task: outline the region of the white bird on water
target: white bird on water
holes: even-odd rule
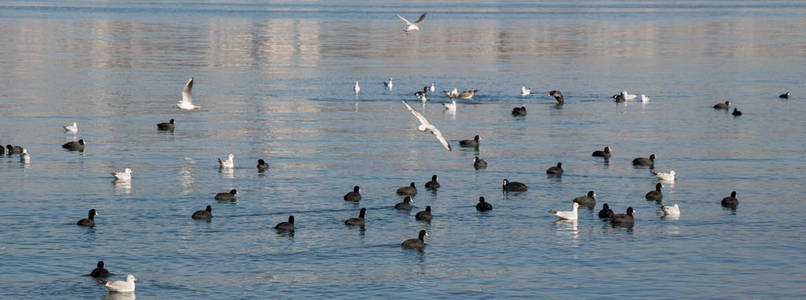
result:
[[[674,182],[675,180],[676,173],[673,169],[671,171],[667,173],[659,172],[652,172],[652,174],[656,176],[659,180],[670,182]]]
[[[447,140],[442,134],[434,125],[430,124],[426,118],[421,114],[412,108],[405,100],[401,100],[405,107],[419,120],[421,124],[419,125],[417,129],[422,132],[428,132],[432,133],[447,150],[451,151],[451,147]]]
[[[636,98],[638,96],[634,94],[630,94],[626,91],[621,91],[620,95],[622,96],[624,100],[632,100]]]
[[[180,109],[185,110],[198,110],[200,107],[192,104],[192,96],[193,78],[190,78],[183,89],[182,94],[182,100],[177,103],[176,107]]]
[[[528,88],[524,86],[522,86],[521,92],[521,96],[526,96],[531,94],[531,88]]]
[[[20,161],[23,163],[29,163],[30,161],[30,156],[26,148],[22,148],[22,152],[20,155]]]
[[[442,103],[443,106],[447,112],[452,113],[456,113],[457,103],[456,105],[456,101],[453,97],[451,100],[453,102],[449,103]]]
[[[443,90],[443,93],[447,96],[452,99],[455,98],[459,96],[459,93],[457,88],[455,88],[451,91]]]
[[[356,81],[353,89],[356,94],[358,94],[360,92],[360,88],[359,83],[360,82]]]
[[[99,280],[98,282],[106,287],[109,291],[116,292],[135,292],[135,282],[137,279],[134,275],[128,274],[125,281],[107,281]]]
[[[434,83],[433,81],[430,87],[430,92],[432,92],[432,93],[436,91],[435,85],[435,81]]]
[[[133,172],[130,168],[126,168],[121,172],[115,172],[111,173],[115,179],[116,181],[127,182],[131,181],[131,175]]]
[[[235,156],[231,153],[227,156],[229,157],[225,160],[223,160],[219,158],[218,161],[220,165],[221,168],[225,168],[229,169],[234,168],[234,158]]]
[[[644,94],[641,94],[640,97],[642,103],[648,103],[650,100],[650,98]]]
[[[65,133],[69,133],[76,134],[78,133],[78,127],[76,122],[74,122],[70,125],[63,126]]]
[[[384,85],[387,89],[392,90],[393,88],[393,80],[390,76],[388,83],[387,81],[384,81]]]
[[[561,219],[570,220],[577,220],[579,203],[575,202],[573,202],[571,211],[560,211],[550,210],[549,212],[554,215]]]
[[[404,22],[407,26],[404,30],[406,33],[410,33],[412,31],[419,31],[420,29],[418,25],[415,25],[420,22],[425,18],[426,14],[427,13],[423,13],[416,21],[412,22],[411,22],[399,15],[396,15],[400,20]]]
[[[672,205],[674,206],[661,206],[662,211],[663,209],[664,216],[674,217],[678,217],[680,216],[680,212],[679,208],[677,204]]]

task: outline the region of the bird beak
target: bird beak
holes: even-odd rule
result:
[[[133,277],[133,281],[139,280],[135,277]]]
[[[425,235],[426,236],[430,236],[430,235],[427,231]]]

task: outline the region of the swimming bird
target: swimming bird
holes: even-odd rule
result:
[[[635,99],[638,96],[634,94],[630,94],[626,91],[621,91],[620,94],[617,94],[622,98],[627,101]]]
[[[431,181],[428,181],[425,185],[426,188],[429,189],[435,190],[439,188],[440,186],[439,182],[437,182],[437,175],[433,175]]]
[[[360,201],[362,197],[361,198],[360,190],[359,186],[354,186],[353,190],[354,191],[346,193],[343,198],[345,201],[349,201],[356,202]]]
[[[423,88],[423,91],[418,91],[413,94],[417,97],[417,99],[424,103],[427,102],[428,88],[427,86]]]
[[[714,109],[723,109],[727,110],[728,109],[730,105],[730,101],[726,101],[723,103],[718,103],[714,105],[713,106]]]
[[[737,194],[736,191],[732,191],[732,192],[729,197],[726,197],[722,199],[721,204],[723,207],[727,207],[735,210],[737,208],[738,204],[738,200],[736,197]]]
[[[83,219],[80,219],[76,224],[80,226],[94,227],[94,217],[98,215],[95,209],[90,209],[88,212],[88,217]]]
[[[399,15],[396,15],[400,20],[406,24],[406,28],[404,30],[407,34],[413,31],[419,31],[420,29],[418,25],[417,24],[422,21],[425,17],[427,13],[423,13],[418,19],[413,22],[411,22]]]
[[[647,192],[645,196],[646,200],[652,200],[660,202],[662,199],[663,195],[661,190],[662,186],[662,184],[661,183],[657,183],[654,191]]]
[[[353,89],[356,94],[359,94],[360,90],[359,81],[356,81],[354,86]]]
[[[577,214],[579,205],[580,206],[578,202],[573,202],[571,211],[562,211],[550,210],[549,212],[554,215],[561,219],[568,220],[577,220]]]
[[[790,95],[790,92],[788,91],[784,93],[780,95],[779,94],[779,98],[784,99],[789,99]]]
[[[522,105],[521,107],[517,107],[513,108],[511,114],[514,116],[525,116],[527,115],[527,111],[525,107],[525,106]]]
[[[592,209],[595,207],[595,202],[596,204],[595,197],[596,195],[594,191],[588,191],[586,195],[584,196],[577,197],[572,201],[578,203],[582,206]]]
[[[456,113],[456,109],[457,107],[455,99],[451,98],[451,103],[442,103],[443,106],[445,110],[446,110],[450,113]]]
[[[182,100],[177,103],[176,107],[180,109],[185,110],[197,110],[201,107],[193,105],[192,100],[192,93],[191,93],[193,85],[193,78],[190,78],[183,89],[182,94]]]
[[[211,206],[207,205],[205,210],[199,210],[193,213],[192,215],[192,219],[211,219],[212,217],[211,210]]]
[[[743,113],[736,108],[735,107],[732,113],[733,116],[741,116],[742,114]]]
[[[505,191],[518,192],[526,191],[528,189],[527,185],[524,184],[519,182],[510,182],[506,179],[504,179],[503,182],[503,190]]]
[[[474,167],[476,170],[480,169],[487,168],[487,162],[477,156],[475,156],[474,159]]]
[[[91,271],[90,276],[98,278],[103,278],[107,277],[111,275],[109,271],[104,267],[104,262],[102,261],[98,261],[97,263],[97,267]]]
[[[401,187],[397,189],[396,193],[400,195],[404,195],[415,196],[417,193],[416,187],[414,182],[411,182],[409,186],[407,186]]]
[[[605,146],[603,150],[598,150],[593,152],[592,155],[594,157],[602,157],[606,158],[606,159],[611,157],[611,149],[609,146]]]
[[[227,156],[229,157],[225,160],[218,158],[218,162],[220,166],[220,168],[234,168],[234,154],[231,153]]]
[[[415,219],[421,221],[426,221],[430,222],[432,218],[431,207],[432,206],[427,206],[424,211],[417,212],[415,216]]]
[[[626,214],[614,214],[609,217],[609,219],[612,225],[631,226],[634,224],[634,218],[633,213],[634,211],[632,207],[628,207]]]
[[[135,281],[138,279],[134,275],[128,274],[125,281],[107,281],[99,280],[98,282],[106,287],[109,291],[114,292],[135,292]]]
[[[444,94],[448,97],[452,99],[458,97],[459,95],[458,89],[456,88],[454,88],[454,89],[450,91],[444,90],[443,91]]]
[[[451,147],[446,138],[442,134],[435,126],[428,122],[428,120],[421,114],[412,108],[405,100],[401,100],[405,107],[419,120],[421,124],[419,125],[417,129],[422,132],[429,132],[433,134],[438,140],[447,150],[451,151]]]
[[[428,235],[426,231],[425,230],[421,230],[418,235],[418,239],[409,239],[402,242],[401,245],[403,248],[412,249],[420,249],[424,248],[425,244],[424,243],[424,237]]]
[[[432,92],[432,93],[436,91],[435,84],[435,82],[432,82],[431,86],[430,84],[430,92]]]
[[[361,208],[358,217],[356,217],[350,218],[344,221],[345,226],[346,225],[355,226],[364,226],[365,224],[365,218],[366,208]]]
[[[71,123],[73,124],[63,126],[65,134],[66,133],[78,134],[78,127],[76,122]]]
[[[479,139],[480,139],[479,135],[475,135],[473,139],[469,140],[461,140],[459,141],[459,145],[462,147],[471,147],[478,148],[479,146]]]
[[[127,182],[131,181],[131,175],[133,172],[130,168],[126,168],[121,172],[112,172],[111,174],[115,179],[117,181],[123,182]]]
[[[390,77],[388,81],[389,82],[385,81],[383,82],[385,87],[390,90],[394,89],[393,88],[393,79]]]
[[[406,196],[402,202],[398,203],[395,205],[395,209],[406,210],[411,210],[412,208],[411,203],[415,203],[413,202],[415,201],[410,198],[412,197]]]
[[[264,159],[259,159],[256,168],[260,171],[264,171],[268,169],[269,169],[270,165],[263,160]]]
[[[457,96],[457,98],[465,100],[473,100],[473,97],[478,90],[474,89],[472,90],[467,90],[460,92]]]
[[[653,176],[654,175],[660,180],[668,182],[674,182],[675,180],[676,172],[673,170],[669,170],[671,171],[667,173],[659,172],[652,172]]]
[[[214,198],[216,200],[225,200],[229,201],[234,200],[237,193],[238,193],[236,189],[232,189],[228,192],[225,192],[217,193]]]
[[[488,211],[493,209],[493,207],[490,203],[486,202],[485,198],[483,197],[479,197],[478,203],[476,205],[476,209],[479,211]]]
[[[608,204],[606,203],[604,203],[602,209],[599,211],[598,216],[600,218],[605,218],[609,219],[610,217],[614,215],[614,212],[610,209]]]
[[[21,154],[23,149],[23,147],[19,146],[13,146],[9,144],[9,145],[6,146],[7,150],[8,151],[6,151],[8,155],[17,154]]]
[[[677,203],[672,206],[661,206],[661,208],[664,214],[664,216],[675,217],[679,217],[680,215],[680,211]]]
[[[169,122],[158,123],[157,126],[158,130],[165,131],[173,131],[175,127],[175,121],[174,119],[170,119]]]
[[[556,165],[549,168],[546,171],[547,174],[555,176],[561,176],[563,173],[562,163],[560,162],[559,161]]]
[[[26,148],[22,148],[22,152],[20,155],[20,161],[24,163],[26,163],[30,162],[30,155],[27,150]],[[3,148],[1,147],[0,147],[1,150]]]
[[[553,90],[546,93],[548,94],[546,95],[554,97],[558,104],[563,104],[564,102],[564,97],[562,93],[560,91],[556,90]]]
[[[73,141],[66,143],[62,145],[62,148],[66,149],[70,151],[81,151],[83,152],[85,148],[85,143],[83,139],[79,139],[78,141]]]
[[[292,232],[295,230],[294,217],[293,215],[292,215],[288,217],[288,221],[286,222],[282,222],[276,225],[275,228],[276,230],[281,231]]]
[[[631,163],[635,166],[647,166],[651,168],[654,168],[654,164],[655,154],[651,154],[648,158],[638,157],[640,158],[635,158]]]
[[[531,94],[531,88],[527,88],[526,86],[522,86],[521,91],[521,96],[527,96]]]

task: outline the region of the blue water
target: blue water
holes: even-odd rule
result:
[[[101,259],[117,280],[135,274],[138,298],[468,298],[540,297],[553,298],[806,298],[806,244],[804,240],[806,161],[806,3],[795,1],[570,1],[522,2],[494,1],[338,2],[104,1],[12,1],[0,5],[0,144],[24,145],[31,154],[31,163],[21,163],[16,155],[0,158],[0,298],[134,298],[130,295],[111,294],[87,275]],[[643,199],[656,183],[648,170],[632,168],[631,159],[656,153],[657,171],[676,170],[677,182],[665,185],[663,205],[680,205],[680,219],[664,219],[657,203]],[[456,115],[443,113],[441,92],[422,106],[411,94],[433,81],[438,89],[479,89],[474,102],[460,102]],[[547,210],[570,210],[570,201],[592,189],[598,194],[596,211],[581,209],[578,222],[556,222]],[[399,103],[406,98],[446,135],[455,148],[446,152],[432,136],[416,131],[417,120]],[[630,206],[638,210],[633,228],[612,227],[595,216],[603,202],[621,213]],[[412,212],[395,211],[396,188],[414,181],[420,189]],[[194,100],[202,109],[188,113],[174,108],[186,79],[195,77]],[[76,120],[88,148],[82,153],[63,151],[59,145],[75,138],[60,128]],[[403,250],[398,244],[425,228],[429,233],[424,251]],[[395,13],[411,19],[427,11],[421,32],[405,35]],[[621,90],[650,95],[651,102],[616,104],[609,97]],[[529,184],[529,192],[504,195],[500,185],[504,178]],[[365,230],[343,226],[342,221],[357,214],[360,207],[368,208]],[[273,226],[294,214],[297,228],[293,236],[275,233]],[[109,173],[128,167],[135,170],[131,184],[113,183]],[[92,207],[100,212],[93,229],[73,225]],[[737,118],[710,106],[728,99],[745,113]],[[341,200],[354,184],[361,186],[363,199],[358,205]],[[737,190],[740,206],[734,211],[720,207],[720,199]],[[212,204],[214,217],[210,222],[191,220],[190,214]],[[213,194],[235,188],[241,191],[235,202],[213,201]],[[236,155],[236,169],[220,172],[215,158]],[[608,144],[615,152],[608,164],[589,155]],[[556,89],[566,94],[566,105],[557,108],[544,92]],[[414,214],[429,205],[434,209],[431,224],[414,221]],[[566,170],[562,178],[548,178],[544,170],[561,160]],[[455,145],[478,134],[482,137],[479,152]],[[473,207],[481,195],[495,206],[492,212],[478,213]],[[443,187],[433,194],[421,188],[436,173]],[[155,124],[175,118],[174,133],[157,132]],[[474,154],[488,160],[489,169],[476,171],[471,166]],[[264,173],[255,172],[256,159],[267,159],[272,168]],[[512,118],[511,107],[526,105],[528,116]],[[519,97],[521,85],[533,87],[536,95]],[[381,81],[394,77],[394,91],[385,91]],[[363,88],[357,97],[351,87],[357,79]],[[776,97],[789,89],[789,101]]]

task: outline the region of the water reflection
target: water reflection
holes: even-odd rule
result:
[[[100,299],[107,300],[132,300],[136,299],[136,296],[134,292],[109,292],[109,293],[105,295]]]
[[[125,181],[113,180],[112,183],[115,189],[116,193],[120,194],[121,193],[126,194],[130,194],[132,186],[131,181]]]

